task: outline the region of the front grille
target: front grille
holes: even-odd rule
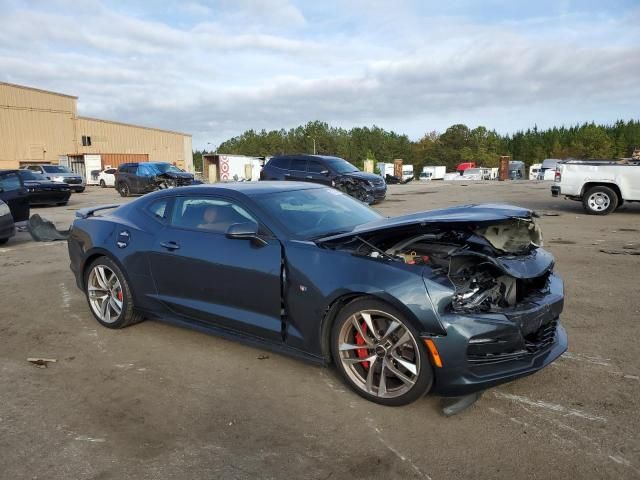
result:
[[[380,179],[376,179],[372,181],[372,184],[375,186],[382,186],[384,185],[384,181],[381,177]]]
[[[538,354],[543,352],[552,346],[555,341],[558,324],[558,318],[540,327],[536,331],[524,336],[524,346],[520,336],[518,341],[513,337],[500,337],[493,339],[487,339],[487,342],[469,344],[467,351],[467,356],[469,363],[476,365],[481,364],[488,364],[516,360],[532,355]]]
[[[530,353],[538,353],[548,348],[554,343],[558,324],[558,320],[557,318],[547,324],[542,326],[536,331],[524,337],[525,339],[525,348]]]
[[[64,181],[64,183],[71,184],[80,184],[82,183],[82,179],[80,178],[66,178]]]
[[[179,186],[186,186],[191,185],[192,181],[191,179],[185,178],[179,178],[177,179],[176,180],[176,185]]]

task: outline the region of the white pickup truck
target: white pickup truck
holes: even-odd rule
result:
[[[590,161],[571,160],[558,163],[555,173],[554,185],[550,188],[554,197],[563,196],[569,199],[581,201],[587,213],[595,215],[604,215],[609,214],[625,202],[640,202],[640,160],[633,160],[617,162],[613,161]]]

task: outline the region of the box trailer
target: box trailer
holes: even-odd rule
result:
[[[446,166],[424,166],[420,175],[420,180],[439,180],[444,179],[446,172]]]

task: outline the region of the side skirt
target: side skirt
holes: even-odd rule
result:
[[[176,315],[161,315],[156,312],[147,311],[140,309],[136,310],[146,318],[151,319],[205,333],[214,335],[243,344],[281,354],[312,363],[312,364],[325,366],[328,365],[325,358],[291,347],[282,343],[277,343],[258,337],[252,336],[239,332],[196,320],[189,317],[184,317]]]

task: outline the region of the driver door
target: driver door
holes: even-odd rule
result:
[[[279,241],[266,233],[261,236],[267,244],[260,244],[249,239],[233,239],[226,236],[227,227],[235,223],[258,222],[257,218],[241,205],[233,200],[212,196],[180,196],[175,199],[173,210],[168,223],[158,234],[149,256],[150,266],[160,300],[176,313],[206,323],[215,325],[246,334],[277,341],[282,341],[281,306],[281,246]]]

